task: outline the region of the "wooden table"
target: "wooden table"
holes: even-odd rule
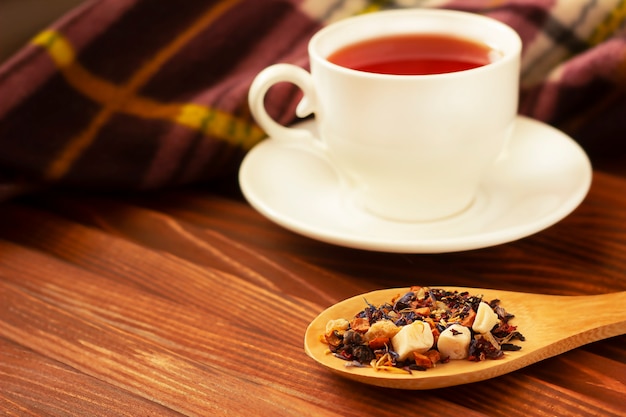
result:
[[[590,195],[572,215],[545,231],[519,241],[490,248],[453,254],[417,255],[374,253],[333,246],[296,235],[264,219],[242,200],[199,189],[160,193],[144,197],[43,194],[0,204],[0,408],[4,415],[171,416],[284,416],[431,416],[626,415],[626,335],[601,341],[490,381],[431,391],[398,391],[367,386],[341,379],[315,364],[303,351],[303,337],[307,324],[322,310],[338,300],[372,289],[413,284],[475,286],[556,294],[584,294],[626,290],[626,177],[596,171]]]

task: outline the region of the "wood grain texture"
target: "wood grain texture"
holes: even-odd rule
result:
[[[381,288],[426,285],[470,286],[563,295],[598,294],[626,290],[626,178],[596,171],[589,196],[577,210],[557,225],[520,241],[489,248],[453,254],[419,255],[376,253],[333,246],[296,235],[269,222],[238,198],[225,198],[203,190],[164,192],[148,196],[100,196],[49,194],[16,200],[0,206],[0,415],[90,415],[273,416],[455,415],[474,416],[583,415],[626,416],[626,337],[619,336],[585,346],[493,380],[416,393],[367,386],[341,378],[320,367],[303,353],[303,338],[308,323],[327,306],[353,295]]]

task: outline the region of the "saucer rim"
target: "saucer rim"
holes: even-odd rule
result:
[[[273,222],[295,233],[320,241],[340,246],[364,250],[393,253],[447,253],[479,249],[512,242],[537,233],[559,222],[573,212],[588,194],[592,181],[592,167],[588,156],[579,144],[563,132],[543,122],[519,114],[516,118],[516,123],[526,123],[546,131],[564,141],[577,150],[582,163],[580,168],[585,170],[580,183],[560,205],[557,209],[531,222],[523,222],[493,231],[480,232],[458,237],[400,239],[396,240],[390,238],[352,235],[345,233],[308,225],[305,220],[283,213],[264,202],[262,197],[251,188],[250,182],[246,180],[250,161],[254,156],[255,149],[264,146],[290,146],[291,143],[272,138],[265,139],[248,152],[241,164],[239,172],[239,182],[242,193],[250,205],[261,214]],[[315,129],[315,119],[298,122],[293,127]],[[440,220],[431,222],[419,222],[421,224],[437,224]],[[408,222],[407,225],[416,225],[418,222]],[[389,221],[377,218],[373,221]]]

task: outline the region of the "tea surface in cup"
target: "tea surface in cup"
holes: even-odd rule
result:
[[[341,48],[330,55],[327,59],[333,63],[351,69],[373,73],[403,75],[423,75],[447,73],[472,69],[489,64],[496,53],[490,46],[469,39],[441,34],[415,33],[380,37],[357,42]]]

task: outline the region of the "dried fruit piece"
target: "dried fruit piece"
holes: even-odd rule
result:
[[[404,361],[412,352],[422,353],[426,352],[433,346],[434,338],[429,325],[421,321],[416,321],[408,325],[403,326],[400,330],[391,340],[394,350],[398,355],[398,361]]]
[[[440,362],[441,360],[441,355],[439,351],[432,349],[423,354],[426,356],[430,359],[433,364],[436,364]]]
[[[361,333],[365,333],[369,330],[370,326],[370,322],[367,318],[355,317],[350,323],[350,328],[356,331]]]
[[[493,327],[499,322],[499,317],[487,303],[481,301],[476,312],[476,316],[473,323],[472,328],[475,332],[483,334],[490,332]]]
[[[376,337],[368,342],[368,347],[369,345],[370,349],[375,350],[382,349],[389,345],[390,341],[390,337]]]
[[[468,357],[469,351],[469,347],[471,340],[471,331],[465,326],[458,324],[453,324],[444,330],[440,335],[437,344],[437,348],[443,358],[447,358],[453,360],[464,359]]]
[[[374,339],[379,338],[386,338],[390,339],[396,335],[400,331],[400,327],[396,326],[391,320],[383,319],[372,324],[364,335],[364,340],[367,342]]]
[[[425,369],[432,368],[434,365],[432,361],[429,357],[424,354],[416,352],[413,352],[413,358],[415,363],[418,367],[425,368]]]
[[[349,321],[343,318],[339,318],[341,319],[336,319],[328,321],[326,325],[325,334],[327,335],[333,332],[333,331],[337,331],[340,335],[341,334],[348,329],[350,324]]]

